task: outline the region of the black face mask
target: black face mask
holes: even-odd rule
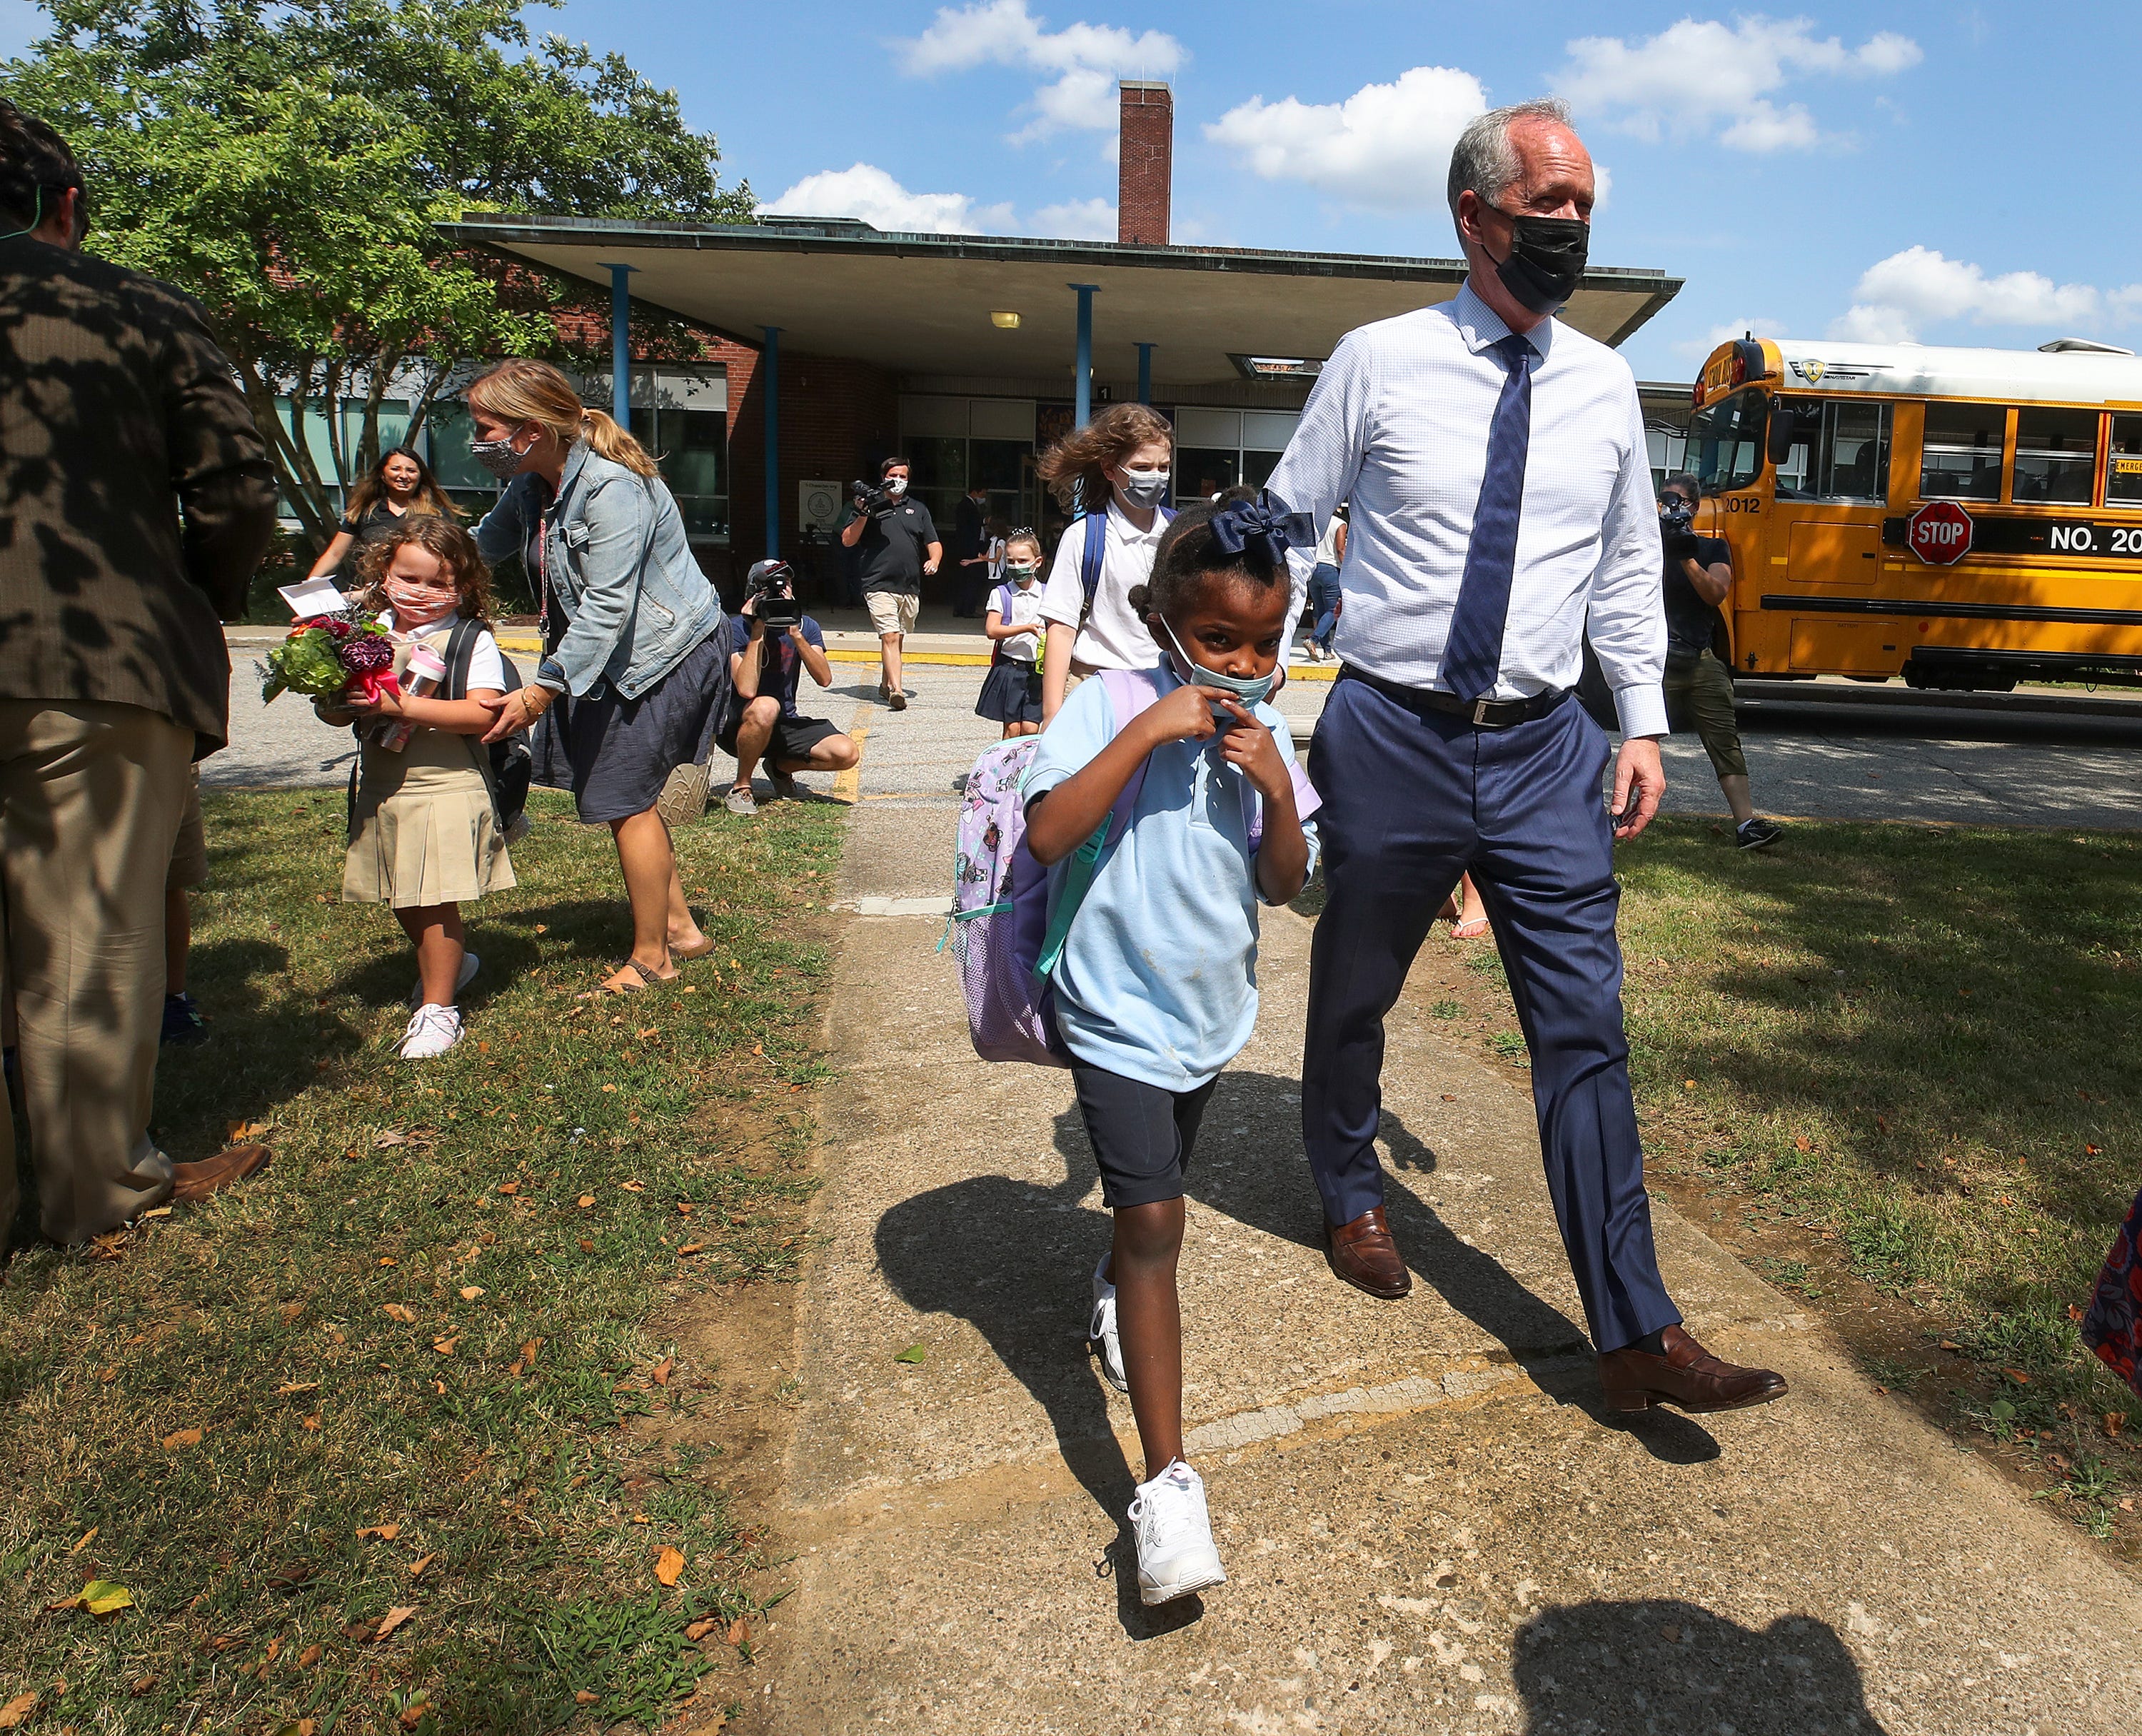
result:
[[[1493,206],[1513,225],[1513,241],[1509,258],[1497,263],[1497,273],[1503,285],[1520,304],[1536,314],[1551,314],[1567,303],[1577,289],[1588,260],[1589,224],[1584,220],[1533,215],[1513,215]]]

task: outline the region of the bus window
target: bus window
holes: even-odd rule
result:
[[[2020,409],[2011,498],[2015,501],[2090,504],[2095,467],[2098,413],[2093,410],[2026,407]]]
[[[2001,472],[2006,411],[1994,405],[1930,402],[1926,405],[1924,443],[1920,487],[1922,497],[1996,501],[2000,498]]]
[[[1690,468],[1703,483],[1707,492],[1730,492],[1750,487],[1762,472],[1766,400],[1759,390],[1741,390],[1695,412],[1690,418],[1685,455]]]
[[[2115,415],[2112,420],[2112,437],[2107,460],[2105,498],[2107,505],[2142,505],[2142,415]]]
[[[1890,406],[1885,403],[1850,399],[1815,400],[1779,399],[1772,415],[1791,415],[1794,426],[1789,456],[1777,466],[1776,498],[1880,503],[1887,500],[1890,438]]]

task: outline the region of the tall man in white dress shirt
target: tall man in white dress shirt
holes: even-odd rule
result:
[[[1352,503],[1337,653],[1344,666],[1315,736],[1309,770],[1321,795],[1328,900],[1315,931],[1303,1078],[1305,1142],[1325,1205],[1334,1271],[1374,1296],[1403,1297],[1411,1282],[1383,1218],[1383,1175],[1376,1154],[1384,1020],[1438,908],[1468,868],[1486,901],[1528,1047],[1547,1181],[1612,1408],[1635,1412],[1664,1399],[1692,1412],[1736,1408],[1783,1396],[1781,1376],[1719,1362],[1684,1331],[1657,1269],[1623,1033],[1611,845],[1644,829],[1663,795],[1661,556],[1638,398],[1630,367],[1613,351],[1551,317],[1574,292],[1585,265],[1594,170],[1561,104],[1537,101],[1488,113],[1468,128],[1453,153],[1449,197],[1470,271],[1456,299],[1350,333],[1325,364],[1268,493],[1320,525],[1342,499]],[[1624,730],[1610,818],[1601,801],[1607,738],[1575,702],[1587,615]]]

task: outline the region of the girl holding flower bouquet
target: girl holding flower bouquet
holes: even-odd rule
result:
[[[414,1011],[397,1052],[412,1061],[441,1055],[461,1039],[462,1024],[455,1002],[480,963],[465,947],[460,903],[516,884],[504,834],[497,822],[480,739],[496,715],[483,702],[501,700],[507,688],[501,655],[487,623],[487,570],[469,532],[444,517],[410,514],[363,551],[361,574],[369,592],[360,599],[394,640],[398,670],[421,644],[442,660],[457,626],[472,622],[479,631],[462,695],[412,695],[392,684],[374,684],[370,699],[358,686],[318,705],[328,721],[397,720],[411,726],[398,748],[392,721],[363,734],[342,901],[389,903],[417,951],[419,979],[412,997]]]

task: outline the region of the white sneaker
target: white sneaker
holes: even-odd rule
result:
[[[1115,1285],[1103,1276],[1112,1259],[1112,1252],[1104,1254],[1096,1268],[1092,1279],[1093,1299],[1088,1333],[1089,1346],[1098,1354],[1105,1379],[1119,1392],[1128,1392],[1118,1327]]]
[[[1202,1478],[1189,1466],[1177,1459],[1152,1481],[1138,1486],[1128,1515],[1135,1526],[1141,1600],[1148,1606],[1161,1605],[1226,1582],[1212,1539]]]
[[[466,950],[463,959],[457,971],[455,988],[457,997],[471,981],[480,968],[481,957]],[[407,1002],[412,1009],[418,1007],[422,1002],[423,987],[421,976],[411,990]]]
[[[401,1059],[415,1060],[433,1058],[448,1051],[461,1039],[463,1026],[457,1007],[429,1003],[420,1006],[412,1018],[396,1051]]]

